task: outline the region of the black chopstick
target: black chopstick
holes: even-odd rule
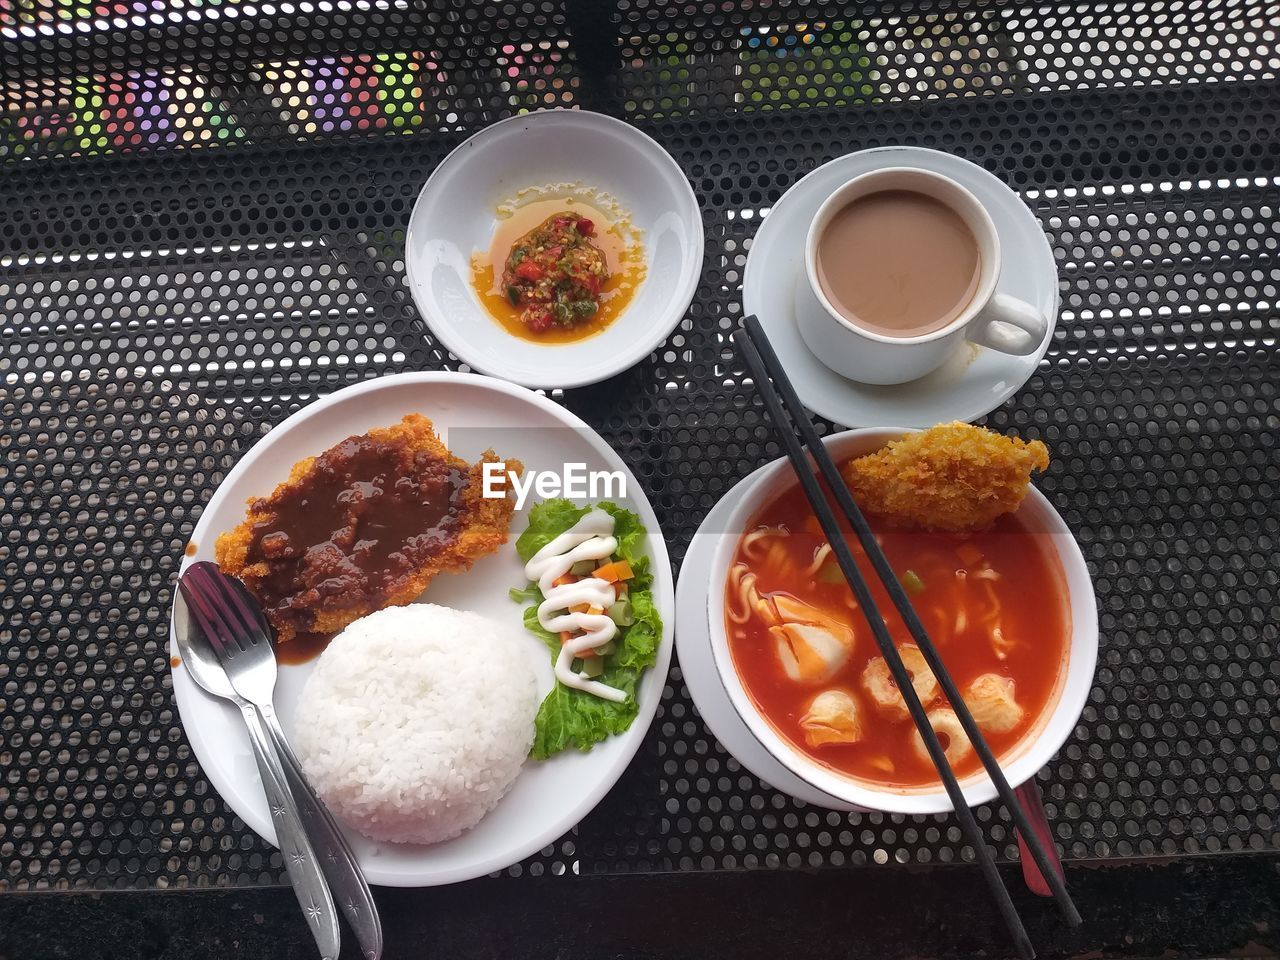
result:
[[[842,512],[850,524],[909,631],[933,672],[1022,836],[1069,926],[1079,925],[1081,918],[1066,887],[1064,879],[1052,862],[954,682],[863,515],[818,436],[769,342],[757,317],[751,315],[744,320],[743,327],[794,422],[803,442],[807,446]],[[758,388],[765,386],[757,381]]]
[[[845,487],[799,403],[756,318],[749,316],[735,338],[756,382],[758,392],[781,437],[804,492],[869,625],[958,816],[974,848],[981,869],[1021,956],[1030,960],[1036,954],[937,737],[930,724],[896,648],[841,531],[836,515],[827,501],[800,442],[787,421],[794,421],[820,468],[828,464],[831,472],[822,471],[834,493]],[[881,564],[872,563],[892,595],[895,586],[909,610],[910,605],[862,516],[845,489],[845,498],[836,497],[869,556],[879,556],[888,577],[881,573]],[[969,714],[935,651],[932,659],[925,655],[957,713]],[[769,386],[772,380],[795,413],[790,418],[778,397]],[[988,749],[979,755],[999,772]],[[1026,834],[1033,836],[1022,815],[1020,825]],[[1015,801],[1006,801],[1014,811],[1021,812]],[[761,354],[768,350],[771,366]],[[1062,886],[1067,905],[1071,900]]]

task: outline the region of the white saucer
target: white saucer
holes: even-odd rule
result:
[[[430,329],[450,352],[479,372],[538,389],[568,388],[594,383],[624,371],[644,359],[663,342],[686,314],[700,276],[704,255],[703,225],[697,200],[683,170],[658,143],[633,126],[605,115],[580,110],[552,109],[512,117],[489,126],[462,143],[441,162],[424,185],[410,215],[405,241],[406,277],[418,311]],[[471,285],[472,253],[489,248],[498,224],[498,207],[516,202],[523,191],[542,188],[607,196],[619,204],[642,237],[648,274],[621,315],[601,332],[577,342],[558,344],[531,342],[510,334],[490,316]]]
[[[951,154],[915,147],[886,147],[852,153],[824,164],[793,185],[768,213],[753,240],[745,269],[742,300],[746,314],[757,314],[805,407],[834,422],[854,427],[903,426],[923,428],[954,420],[973,421],[987,414],[1017,392],[1032,375],[1051,342],[1059,310],[1058,274],[1052,251],[1036,217],[1013,190],[986,170]],[[1016,357],[966,343],[944,366],[917,381],[895,386],[871,386],[848,380],[826,367],[806,346],[795,323],[797,311],[819,308],[804,278],[803,254],[808,226],[821,203],[844,182],[866,172],[889,166],[917,167],[943,174],[966,186],[986,206],[1000,236],[1003,259],[999,290],[1038,306],[1050,320],[1043,341],[1032,355]]]
[[[819,807],[841,811],[856,811],[860,808],[832,797],[812,786],[787,769],[762,746],[736,712],[720,680],[710,645],[707,598],[709,572],[717,538],[723,535],[727,518],[749,483],[745,479],[727,493],[707,515],[691,542],[681,566],[676,593],[676,648],[684,682],[703,720],[721,745],[750,772],[766,784],[797,799]]]

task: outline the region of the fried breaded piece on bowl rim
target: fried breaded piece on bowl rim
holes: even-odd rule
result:
[[[891,442],[875,453],[849,461],[841,471],[861,508],[925,530],[969,532],[986,529],[998,517],[1017,509],[1027,492],[1032,472],[1046,470],[1049,460],[1047,447],[1039,440],[1025,441],[960,422],[938,425]]]

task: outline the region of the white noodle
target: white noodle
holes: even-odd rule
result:
[[[815,576],[831,553],[831,545],[825,542],[815,550],[814,558],[811,564],[805,571],[805,576],[810,577]]]
[[[756,545],[764,538],[783,535],[787,532],[783,528],[761,527],[743,536],[740,547],[740,551],[745,558],[749,560],[758,559],[761,554]]]
[[[731,588],[736,591],[735,599],[740,607],[729,604],[726,609],[726,614],[730,622],[736,624],[744,624],[749,621],[758,595],[755,589],[756,577],[744,563],[737,563],[731,568],[730,575]]]

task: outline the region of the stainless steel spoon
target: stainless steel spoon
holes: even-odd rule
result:
[[[305,918],[324,960],[337,960],[340,948],[340,933],[332,896],[321,872],[320,863],[308,838],[286,782],[283,767],[275,753],[271,736],[252,704],[236,694],[228,677],[193,618],[181,590],[175,592],[175,641],[182,664],[197,684],[211,694],[235,703],[244,718],[272,817],[284,863]]]
[[[192,599],[202,601],[195,617],[197,625],[208,625],[204,636],[231,685],[232,690],[255,708],[259,720],[273,739],[274,753],[306,830],[321,857],[320,867],[338,904],[348,918],[366,960],[379,960],[383,947],[382,927],[369,887],[339,827],[310,786],[276,716],[273,700],[277,674],[277,664],[267,622],[255,598],[236,580],[223,574],[217,565],[206,561],[192,564],[182,577],[181,588]]]

